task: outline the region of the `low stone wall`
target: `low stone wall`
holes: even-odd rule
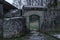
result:
[[[26,26],[26,22],[24,17],[13,17],[11,18],[4,18],[3,27],[3,37],[6,38],[11,38],[12,36],[16,36],[17,34],[25,32]]]

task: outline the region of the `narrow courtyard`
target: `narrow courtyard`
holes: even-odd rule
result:
[[[60,40],[60,0],[0,0],[0,40]]]

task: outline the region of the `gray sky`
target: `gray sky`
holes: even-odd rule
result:
[[[5,0],[8,2],[12,4],[13,0]]]

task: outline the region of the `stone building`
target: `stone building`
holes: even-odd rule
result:
[[[0,0],[0,37],[4,38],[2,37],[7,38],[11,38],[13,35],[14,37],[17,36],[18,34],[24,34],[25,33],[26,27],[26,21],[25,17],[22,17],[21,14],[21,10],[19,10],[15,7],[7,2],[3,0]],[[22,35],[19,35],[20,36]]]
[[[20,0],[20,3],[19,1],[20,6],[18,6],[19,8],[22,4],[22,16],[25,16],[27,20],[27,26],[29,26],[29,16],[34,15],[38,15],[40,18],[40,22],[39,24],[40,26],[39,25],[40,29],[46,30],[49,29],[49,30],[54,28],[55,24],[54,25],[54,21],[57,15],[57,11],[56,13],[55,10],[56,6],[55,8],[54,5],[55,0],[22,0],[24,1]],[[49,4],[54,4],[52,5]],[[17,5],[16,3],[15,5]]]
[[[3,22],[4,24],[4,19],[5,17],[4,16],[9,10],[14,9],[18,9],[7,2],[3,0],[0,0],[0,38],[2,35],[2,39],[4,35],[4,30],[6,30],[2,27],[4,27]],[[6,27],[6,26],[5,25],[5,27]]]
[[[43,25],[44,21],[45,14],[46,12],[45,13],[46,9],[47,11],[46,0],[27,0],[26,3],[28,4],[24,5],[23,4],[22,15],[23,16],[27,17],[26,18],[27,23],[27,27],[30,27],[30,16],[35,15],[39,16],[39,29],[37,30],[41,30],[43,28],[42,25],[45,26]]]
[[[37,1],[27,0],[27,4],[23,6],[23,10],[22,8],[23,14],[22,12],[23,16],[25,16],[27,19],[27,24],[29,27],[29,16],[32,15],[36,15],[40,16],[40,29],[45,30],[43,31],[47,30],[45,31],[50,30],[54,30],[54,29],[56,25],[56,19],[57,21],[56,17],[59,15],[60,17],[58,10],[59,12],[59,0],[49,0],[51,1],[46,0],[40,1],[42,0],[38,1],[40,0]],[[58,19],[59,21],[59,16]],[[39,5],[39,3],[40,3],[40,4]],[[42,4],[42,5],[41,6],[41,4]],[[30,11],[30,12],[29,13],[29,11]],[[37,12],[38,11],[40,12]]]

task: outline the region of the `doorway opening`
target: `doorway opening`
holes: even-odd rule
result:
[[[30,15],[29,18],[29,23],[30,31],[35,30],[36,31],[40,30],[40,16],[36,15]]]

